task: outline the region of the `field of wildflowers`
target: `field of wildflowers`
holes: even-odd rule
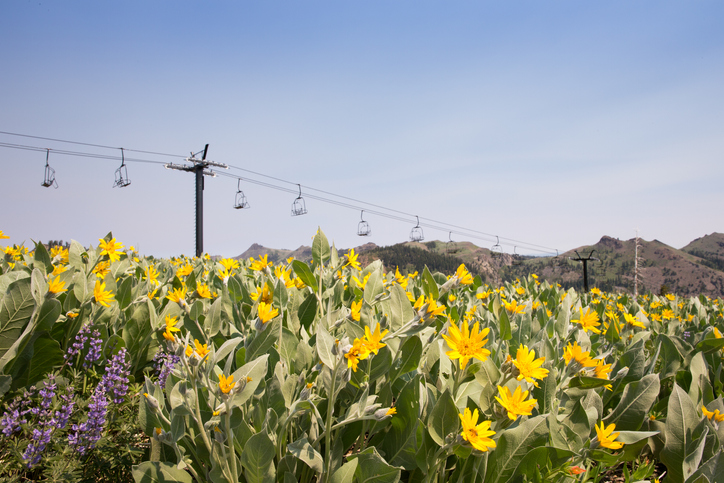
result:
[[[567,291],[531,276],[499,287],[489,287],[461,266],[454,274],[384,272],[380,261],[361,267],[353,250],[341,257],[320,230],[314,238],[312,263],[293,260],[275,266],[264,258],[245,260],[176,257],[168,259],[145,258],[108,235],[95,247],[7,246],[0,267],[0,475],[6,481],[334,482],[604,482],[608,471],[618,468],[627,481],[724,482],[724,401],[722,397],[723,302],[705,297],[688,298]]]

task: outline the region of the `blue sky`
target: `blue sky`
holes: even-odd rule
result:
[[[438,221],[470,229],[465,233],[423,226],[426,240],[466,240],[489,248],[499,234],[507,252],[534,253],[528,243],[563,250],[594,243],[604,234],[629,240],[637,228],[644,240],[656,239],[678,248],[705,234],[722,230],[724,126],[724,6],[719,2],[547,2],[391,1],[213,2],[6,2],[3,7],[0,52],[5,71],[0,80],[0,131],[103,145],[184,155],[210,144],[208,158],[290,182],[277,181],[231,168],[227,173],[296,190],[295,183],[420,216],[422,222],[444,228]],[[194,182],[192,174],[166,170],[157,164],[128,162],[131,187],[111,188],[118,161],[52,154],[54,148],[119,156],[119,151],[0,134],[0,142],[51,149],[50,164],[57,172],[58,190],[41,188],[46,153],[0,147],[1,229],[12,238],[4,243],[75,239],[88,246],[111,230],[118,239],[148,255],[165,256],[194,252]],[[296,195],[241,181],[252,209],[233,210],[237,180],[224,176],[205,180],[205,251],[235,257],[254,243],[276,248],[294,248],[309,243],[318,225],[342,249],[371,241],[382,246],[405,241],[417,220],[404,214],[405,222],[367,213],[373,237],[356,237],[359,211],[307,198],[308,215],[290,217],[290,206]],[[135,153],[129,157],[160,161],[182,161]]]

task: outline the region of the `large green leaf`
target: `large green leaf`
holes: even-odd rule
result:
[[[311,446],[306,436],[303,437],[292,443],[287,446],[287,450],[296,457],[318,473],[322,473],[323,471],[324,461],[322,455]]]
[[[572,451],[545,446],[541,446],[530,450],[520,462],[513,473],[513,477],[519,476],[529,476],[535,474],[536,470],[544,468],[547,466],[554,468],[561,466],[566,461],[570,459],[575,453]]]
[[[297,260],[292,260],[292,266],[294,271],[297,277],[298,277],[309,287],[316,293],[319,289],[317,280],[313,273],[307,264],[301,261]]]
[[[457,432],[460,423],[458,410],[452,397],[448,389],[438,399],[428,419],[428,432],[435,442],[440,446],[444,446],[446,438],[449,434]]]
[[[406,323],[413,319],[414,315],[414,311],[412,305],[409,300],[404,289],[398,284],[396,284],[390,287],[390,296],[389,305],[390,309],[389,318],[391,332],[397,330],[403,326]]]
[[[691,451],[691,433],[699,421],[697,409],[686,392],[675,383],[673,390],[669,398],[665,430],[665,445],[661,453],[661,460],[667,467],[667,479],[672,483],[683,483],[690,474],[685,474],[684,463]]]
[[[391,419],[391,428],[382,444],[384,452],[391,464],[401,466],[408,470],[416,469],[415,455],[417,451],[416,433],[419,419],[420,405],[420,375],[411,379],[404,387],[396,400],[395,407],[397,412]]]
[[[525,421],[515,428],[504,431],[497,443],[497,448],[492,452],[488,462],[488,468],[485,483],[501,483],[509,481],[518,466],[529,451],[533,448],[545,445],[548,437],[548,426],[546,422],[547,415],[540,415]]]
[[[312,255],[313,261],[316,266],[323,266],[330,258],[330,245],[327,238],[319,227],[313,240],[312,247]]]
[[[372,447],[354,455],[348,456],[348,461],[353,458],[357,459],[359,464],[356,471],[356,475],[358,483],[397,483],[400,479],[401,469],[388,464],[382,456],[378,453],[376,448]]]
[[[392,368],[389,373],[389,379],[391,383],[401,375],[405,374],[418,368],[423,348],[420,338],[416,336],[411,336],[402,346],[398,356],[395,360]]]
[[[3,299],[0,308],[0,358],[4,358],[9,349],[18,343],[23,330],[28,323],[32,315],[35,304],[30,288],[31,284],[31,278],[22,278],[10,284],[7,293]],[[12,358],[15,354],[7,354]],[[0,365],[0,371],[3,369]]]
[[[268,362],[269,354],[265,354],[247,363],[235,371],[233,374],[235,381],[247,381],[243,390],[234,395],[231,401],[232,405],[238,406],[246,402],[254,393],[256,389],[263,380],[267,373],[268,369]]]
[[[332,475],[331,479],[331,483],[352,483],[357,468],[359,463],[358,459],[353,458],[336,470]]]
[[[24,362],[20,372],[18,372],[13,382],[14,387],[29,386],[42,380],[49,373],[53,371],[55,367],[62,365],[64,361],[64,353],[59,344],[49,334],[45,333],[32,341],[32,355],[28,363]]]
[[[176,465],[165,462],[154,462],[146,461],[138,465],[132,466],[132,474],[136,483],[193,483],[193,479],[189,473],[176,467]]]
[[[308,330],[314,321],[317,313],[318,303],[317,296],[311,292],[300,305],[297,312],[300,325]]]
[[[273,461],[275,454],[275,447],[269,436],[266,432],[260,432],[250,437],[245,446],[241,454],[241,463],[245,470],[244,475],[248,483],[270,483],[275,481],[275,475]]]
[[[381,271],[376,269],[375,271],[371,272],[370,276],[365,286],[363,295],[365,302],[369,305],[373,305],[376,297],[383,292],[383,287]]]
[[[624,389],[620,402],[613,411],[604,420],[607,425],[615,422],[617,430],[627,431],[637,431],[639,430],[652,406],[657,399],[660,388],[659,376],[655,374],[649,374],[639,381],[629,383]]]

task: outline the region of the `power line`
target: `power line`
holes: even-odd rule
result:
[[[336,200],[327,197],[306,193],[307,198],[357,211],[363,210],[374,215],[408,224],[413,223],[412,218],[417,218],[419,227],[423,227],[489,242],[503,240],[505,245],[522,247],[535,252],[553,255],[557,250],[553,248],[492,234],[437,220],[418,216],[410,213],[304,185],[234,165],[227,165],[230,168],[272,180],[337,198]],[[112,155],[60,149],[51,149],[37,146],[0,142],[0,147],[39,152],[49,152],[60,155],[95,159],[132,162],[162,165],[176,169],[194,170],[194,165],[174,165],[162,161],[127,157]],[[187,162],[191,159],[182,155],[143,150],[125,148],[31,135],[0,131],[0,134],[69,144],[168,157],[180,158]],[[297,190],[250,178],[237,176],[230,173],[209,170],[209,174],[223,176],[284,192],[296,194]],[[339,200],[343,200],[367,206],[363,207]],[[379,210],[366,208],[373,207]],[[420,219],[425,220],[421,224]]]

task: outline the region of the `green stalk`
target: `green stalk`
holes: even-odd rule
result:
[[[324,478],[325,483],[329,483],[331,476],[331,469],[332,465],[331,458],[331,430],[335,399],[335,390],[336,376],[338,368],[338,364],[337,363],[332,375],[331,388],[331,392],[328,396],[328,405],[327,416],[325,425],[326,429],[325,440],[325,460],[327,467],[325,471]]]
[[[236,462],[235,454],[235,450],[233,442],[233,433],[232,433],[230,420],[232,408],[230,406],[227,399],[225,403],[226,407],[226,414],[224,415],[227,440],[229,446],[231,461],[231,469],[234,482],[238,481],[238,470]],[[227,463],[228,466],[228,460]]]

